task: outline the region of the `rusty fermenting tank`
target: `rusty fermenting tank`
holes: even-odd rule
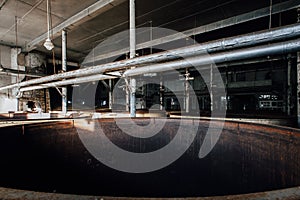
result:
[[[131,131],[138,133],[142,130],[126,128],[127,119],[84,119],[57,121],[16,126],[2,127],[0,133],[0,152],[1,156],[0,175],[0,199],[111,199],[115,197],[123,197],[128,199],[145,197],[150,198],[180,198],[189,197],[197,199],[236,199],[300,199],[300,166],[300,131],[296,129],[267,125],[227,121],[224,123],[220,137],[216,139],[216,144],[206,156],[199,158],[199,151],[204,144],[209,124],[213,123],[213,128],[220,126],[221,121],[215,121],[194,119],[156,119],[152,121],[147,118],[137,118],[132,121],[141,127],[147,126],[151,123],[156,127],[160,126],[162,120],[164,120],[164,124],[156,135],[142,138],[132,134],[126,134]],[[95,143],[91,139],[88,145],[82,137],[100,138],[107,137],[112,144],[127,152],[149,155],[153,152],[159,152],[164,147],[176,139],[176,135],[181,126],[192,127],[197,125],[196,134],[191,143],[179,158],[159,169],[141,173],[135,173],[114,169],[93,154],[93,148],[98,150],[97,145],[102,145],[100,154],[109,157],[111,163],[119,162],[112,154],[112,149],[105,143]],[[187,138],[179,138],[178,143],[174,143],[175,150],[180,148],[181,143],[185,144]],[[139,169],[140,163],[131,161],[133,168]],[[169,154],[162,153],[160,159],[167,160],[164,156]],[[172,154],[170,150],[166,149],[167,153]],[[125,125],[125,130],[119,127]],[[151,163],[151,159],[144,164]],[[126,158],[122,158],[126,162]]]

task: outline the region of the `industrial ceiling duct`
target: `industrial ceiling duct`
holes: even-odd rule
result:
[[[268,42],[278,41],[279,40],[298,37],[300,36],[300,24],[295,24],[293,25],[259,32],[218,40],[201,44],[194,45],[186,47],[163,52],[139,57],[132,59],[114,62],[81,69],[64,73],[44,77],[6,86],[0,88],[0,91],[10,89],[16,87],[23,87],[36,84],[54,81],[62,79],[71,78],[81,76],[85,76],[102,73],[115,70],[123,69],[130,66],[138,66],[138,65],[171,60],[177,59],[181,57],[193,56],[200,55],[207,51],[210,53],[217,51],[224,50],[230,48],[238,48],[245,47],[251,45],[256,45]]]
[[[276,43],[268,45],[258,46],[245,49],[241,49],[235,50],[228,52],[224,52],[213,54],[208,55],[208,54],[200,56],[189,58],[185,60],[174,61],[165,63],[155,64],[128,70],[124,72],[123,76],[128,77],[145,74],[151,73],[162,72],[176,69],[185,68],[193,66],[197,67],[214,63],[223,63],[233,61],[248,59],[273,55],[285,54],[293,52],[300,50],[300,38],[295,40],[288,41],[286,42]]]
[[[224,52],[208,55],[207,53],[206,55],[189,58],[185,60],[173,61],[164,63],[156,64],[149,65],[145,67],[141,67],[127,70],[123,73],[123,77],[128,77],[146,74],[153,73],[162,72],[194,66],[198,67],[199,66],[207,65],[213,63],[222,63],[241,60],[254,58],[267,56],[285,54],[293,52],[300,50],[300,39],[292,40],[291,41],[272,44],[248,48],[246,49],[240,49],[228,52]],[[76,82],[77,78],[54,82],[47,84],[43,84],[35,86],[21,88],[21,91],[25,91],[52,87],[57,85],[52,84],[58,84],[61,86],[78,83],[80,82]],[[82,77],[80,83],[90,82],[93,80],[90,78],[97,76],[97,75],[88,76]],[[102,79],[97,79],[95,80],[111,79],[116,77],[103,75]]]

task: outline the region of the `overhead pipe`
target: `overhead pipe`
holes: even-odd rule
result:
[[[300,50],[300,39],[292,40],[291,41],[255,47],[245,49],[235,50],[228,52],[216,53],[216,54],[201,56],[189,58],[187,60],[183,60],[164,63],[151,65],[146,67],[142,67],[128,70],[122,75],[125,77],[140,75],[148,73],[154,73],[167,71],[194,66],[209,65],[213,63],[222,63],[255,58],[274,55],[291,53]],[[51,87],[55,87],[65,85],[88,82],[99,80],[110,79],[116,78],[115,76],[97,75],[92,75],[94,76],[89,76],[50,83],[48,84],[43,84],[40,86],[33,86],[25,88],[21,88],[20,92],[27,91],[38,89],[42,89]],[[102,79],[97,79],[98,77]]]
[[[224,68],[236,66],[241,66],[253,64],[268,62],[273,62],[286,59],[286,56],[282,55],[283,56],[278,55],[280,56],[264,57],[260,57],[251,59],[234,61],[234,62],[219,63],[217,66],[220,70],[220,68]],[[211,65],[206,65],[208,66],[203,66],[202,65],[201,70],[209,70],[211,69]],[[177,74],[179,73],[176,71],[172,71],[168,72],[168,75]],[[189,68],[189,71],[192,72],[198,71],[196,70],[198,69],[193,68]],[[247,71],[249,71],[248,69]]]
[[[16,73],[12,72],[0,71],[0,75],[10,76],[14,76],[16,77],[22,75],[26,75],[28,77],[32,77],[37,78],[42,77],[45,75],[40,75],[30,74],[23,72]]]
[[[64,86],[69,85],[84,83],[89,82],[102,80],[111,79],[117,78],[113,76],[103,75],[102,74],[98,75],[100,74],[86,77],[77,78],[66,80],[59,81],[50,83],[47,83],[39,85],[27,87],[21,88],[20,91],[21,92],[36,90],[43,89],[47,88]]]
[[[262,31],[223,39],[190,46],[163,52],[135,58],[133,59],[98,65],[64,73],[52,75],[19,83],[6,86],[0,87],[0,91],[14,88],[19,87],[23,87],[31,85],[36,84],[55,81],[61,79],[72,78],[80,76],[87,76],[89,75],[103,73],[107,71],[111,71],[120,69],[132,66],[137,66],[143,64],[172,60],[177,59],[181,57],[185,57],[198,55],[204,52],[212,53],[217,51],[244,47],[252,45],[256,45],[268,42],[276,41],[284,39],[292,38],[300,36],[300,24],[291,25],[283,27],[270,30]]]
[[[123,77],[130,77],[138,75],[168,71],[177,69],[190,67],[192,66],[199,67],[197,66],[207,65],[227,62],[248,59],[273,55],[284,54],[295,52],[300,50],[300,39],[290,40],[292,41],[278,43],[267,45],[260,46],[243,49],[235,50],[228,52],[224,52],[208,55],[208,54],[200,56],[189,58],[185,60],[174,61],[165,63],[155,64],[144,67],[134,69],[130,69],[124,72]]]
[[[44,76],[46,75],[40,74],[34,74],[28,73],[25,71],[19,71],[14,69],[4,68],[1,64],[0,66],[0,74],[5,75],[13,76],[24,75],[28,77],[32,77],[39,78]]]

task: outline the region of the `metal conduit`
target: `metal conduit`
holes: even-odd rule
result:
[[[23,82],[2,87],[0,87],[0,91],[14,88],[19,87],[23,87],[35,84],[38,84],[46,82],[50,82],[62,79],[78,77],[82,76],[86,76],[98,73],[102,73],[106,71],[120,69],[131,66],[137,66],[143,64],[172,60],[182,57],[194,56],[208,52],[210,53],[222,50],[248,46],[253,45],[279,40],[285,38],[287,39],[295,37],[300,36],[300,24],[292,25],[274,29],[237,36],[209,42],[203,44],[199,44],[164,52],[149,55],[121,61],[89,67],[69,72],[58,74],[48,76]]]
[[[149,65],[149,66],[132,69],[127,70],[123,75],[125,77],[129,77],[142,74],[149,73],[154,73],[189,67],[194,66],[199,67],[197,66],[208,65],[214,63],[221,63],[240,60],[266,56],[272,55],[285,54],[293,52],[300,50],[300,39],[292,40],[291,41],[272,44],[248,48],[246,49],[232,50],[234,51],[218,53],[210,55],[204,55],[196,57],[189,58],[185,60],[175,61],[165,63]]]

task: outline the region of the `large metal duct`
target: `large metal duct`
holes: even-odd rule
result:
[[[291,41],[278,43],[267,45],[260,46],[226,52],[218,53],[209,55],[209,54],[204,55],[190,58],[183,60],[175,61],[164,63],[151,65],[134,69],[127,70],[122,76],[127,77],[149,73],[163,72],[166,71],[194,66],[196,67],[216,63],[221,63],[240,60],[266,56],[272,55],[285,54],[293,52],[300,50],[300,39],[292,40]]]
[[[145,67],[141,67],[127,70],[123,73],[123,77],[130,77],[138,75],[154,73],[168,71],[176,69],[185,68],[193,66],[197,67],[200,66],[227,62],[260,57],[272,55],[285,54],[300,50],[300,39],[291,40],[291,41],[272,44],[249,48],[245,49],[241,49],[228,52],[224,52],[211,55],[207,54],[200,56],[188,58],[184,60],[175,61],[157,64],[150,65]],[[70,84],[75,84],[78,79],[73,79],[66,80],[40,85],[21,88],[20,92],[21,91],[28,91],[36,89],[40,89],[58,86],[62,86]],[[98,76],[102,78],[97,80],[100,80],[113,78],[117,78],[112,76],[103,77],[99,75],[88,76],[80,78],[80,83],[96,81]]]
[[[295,37],[300,36],[300,24],[293,25],[270,30],[253,33],[219,40],[214,41],[182,48],[155,54],[139,57],[133,59],[120,61],[116,62],[89,67],[69,72],[58,74],[53,75],[41,78],[19,83],[6,86],[0,88],[0,91],[14,88],[19,87],[23,87],[35,84],[38,84],[46,82],[50,82],[62,79],[87,76],[89,75],[103,73],[106,71],[116,70],[131,66],[135,66],[149,63],[165,61],[173,60],[182,57],[186,57],[198,55],[207,52],[211,53],[214,52],[227,49],[238,48],[270,42],[280,40],[284,38],[286,39]]]

